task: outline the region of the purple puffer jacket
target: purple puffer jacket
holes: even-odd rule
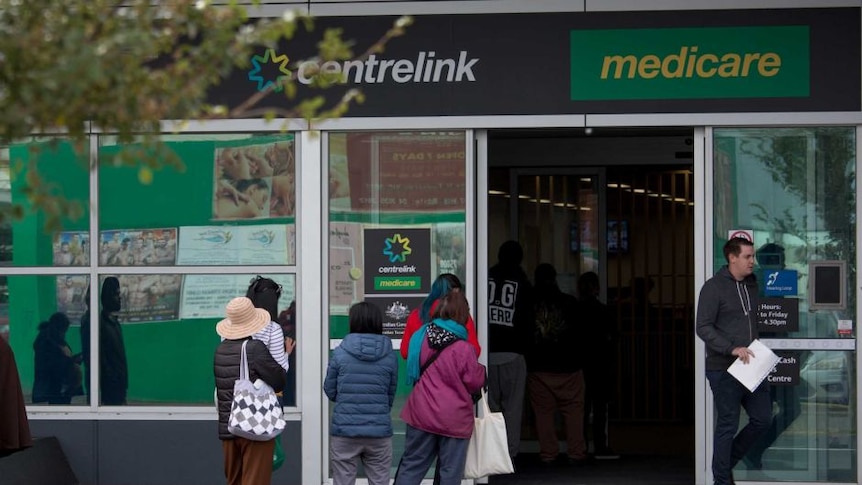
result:
[[[472,436],[474,416],[472,394],[478,392],[485,383],[485,368],[478,361],[475,349],[466,340],[457,340],[443,349],[441,354],[423,373],[411,392],[401,413],[401,419],[412,427],[426,432],[454,438],[468,439]],[[425,338],[420,353],[420,365],[424,364],[437,350],[432,349]]]

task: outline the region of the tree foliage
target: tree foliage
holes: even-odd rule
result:
[[[132,144],[107,163],[139,166],[141,182],[147,183],[153,171],[167,165],[181,169],[183,164],[160,142],[165,120],[205,120],[255,117],[316,119],[341,116],[352,102],[362,101],[361,93],[352,89],[335,100],[324,100],[325,92],[298,100],[294,79],[284,79],[281,84],[259,92],[233,108],[207,103],[207,93],[235,69],[247,69],[253,52],[262,47],[272,48],[314,28],[313,18],[288,10],[279,18],[250,18],[248,8],[234,1],[224,5],[212,5],[206,0],[0,0],[0,135],[3,146],[22,141],[35,134],[61,134],[63,139],[72,143],[85,161],[88,134],[92,126],[115,135],[119,144]],[[59,188],[42,182],[32,155],[27,163],[26,180],[16,180],[35,210],[43,210],[52,222],[80,213],[80,209],[65,201]],[[411,19],[403,16],[375,43],[357,54],[352,43],[343,39],[337,28],[312,34],[320,36],[317,55],[321,61],[360,58],[382,51],[389,40],[403,34]],[[319,74],[313,86],[324,89],[340,82],[339,78]],[[286,96],[290,102],[271,103],[291,108],[268,107],[273,96]],[[14,214],[21,215],[21,208],[12,208]]]

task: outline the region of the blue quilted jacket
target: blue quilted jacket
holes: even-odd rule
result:
[[[335,403],[332,415],[330,434],[334,436],[349,437],[368,437],[375,438],[392,436],[391,410],[397,386],[398,362],[389,337],[377,334],[349,333],[334,351],[330,359],[323,388],[328,398]]]

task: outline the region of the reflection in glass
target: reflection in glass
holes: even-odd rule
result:
[[[154,174],[150,183],[141,183],[139,166],[116,166],[108,163],[124,149],[135,147],[118,145],[112,136],[100,136],[99,158],[101,162],[99,170],[100,206],[99,263],[104,266],[237,265],[295,265],[295,147],[293,134],[263,135],[221,135],[178,135],[165,137],[165,147],[181,161],[182,169],[166,167]]]
[[[756,273],[764,294],[765,271],[794,270],[798,289],[795,294],[772,297],[797,299],[799,310],[798,331],[759,327],[761,337],[784,339],[803,338],[806,346],[821,339],[854,338],[856,306],[855,291],[849,291],[846,310],[812,310],[809,305],[808,282],[808,262],[819,260],[844,261],[851,267],[856,261],[856,150],[855,127],[816,127],[812,128],[750,129],[715,129],[714,134],[714,266],[716,270],[724,263],[721,248],[730,231],[743,228],[753,230],[757,259]],[[812,350],[804,348],[798,351],[779,351],[785,379],[770,379],[770,391],[773,402],[774,418],[769,431],[735,470],[736,479],[757,481],[856,482],[857,454],[855,351]],[[855,272],[848,270],[844,284],[849,288],[856,288]]]
[[[101,275],[99,279],[99,309],[89,312],[88,277],[84,275],[17,275],[0,277],[0,299],[4,299],[0,319],[8,311],[8,338],[15,353],[27,404],[58,404],[68,396],[70,405],[86,405],[93,392],[89,380],[92,365],[99,365],[101,405],[212,406],[212,357],[219,340],[215,332],[215,324],[224,317],[224,307],[231,298],[246,295],[253,274],[223,275],[142,274],[138,275]],[[61,382],[59,399],[52,391],[46,399],[41,390],[47,362],[54,376],[60,376],[59,366],[52,359],[68,353],[74,363],[81,362],[83,391],[72,389],[65,391]],[[275,281],[282,289],[276,322],[284,328],[295,328],[295,274],[267,274],[261,276]],[[68,349],[43,359],[44,341],[53,342],[60,340],[55,336],[40,335],[40,323],[61,319],[63,314],[70,324],[63,337]],[[99,327],[99,352],[89,347],[90,332]],[[292,387],[285,392],[286,405],[295,405],[295,375]],[[70,385],[77,376],[63,373]],[[291,369],[296,357],[290,356]]]
[[[354,133],[331,133],[328,138],[329,196],[329,297],[331,350],[349,332],[348,311],[352,304],[364,300],[384,310],[383,334],[391,338],[396,349],[400,346],[408,315],[422,303],[434,280],[442,273],[451,273],[466,282],[466,137],[464,132],[358,132]],[[398,416],[411,389],[400,378],[392,410],[393,426],[393,463],[397,464],[403,451],[405,426]],[[404,373],[403,360],[399,358],[400,373]]]
[[[4,165],[0,165],[0,209],[7,213],[14,207],[21,208],[21,217],[14,218],[7,224],[0,225],[0,266],[86,266],[89,262],[88,233],[89,225],[89,178],[87,158],[89,151],[86,145],[76,150],[71,144],[60,139],[40,138],[12,145],[7,149],[0,150],[0,159],[5,160]],[[48,190],[53,200],[42,201],[43,205],[39,207],[34,206],[29,197],[34,184],[29,178],[31,169],[38,177],[40,190]],[[56,201],[61,209],[46,212],[46,207],[51,207]],[[10,167],[21,167],[12,177]]]

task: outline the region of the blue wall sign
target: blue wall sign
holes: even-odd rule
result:
[[[798,274],[796,270],[765,270],[762,274],[762,280],[764,283],[764,294],[767,296],[796,296],[798,293]]]

